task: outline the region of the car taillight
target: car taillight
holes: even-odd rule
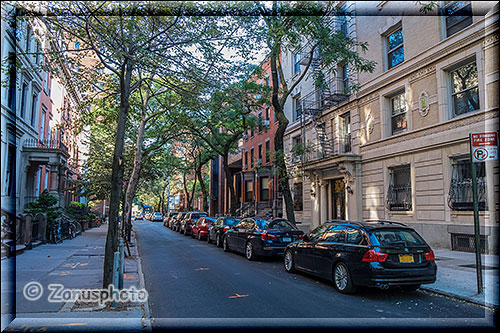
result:
[[[266,231],[265,233],[261,234],[261,238],[264,240],[277,240],[277,237],[276,236],[272,234],[268,234]]]
[[[385,261],[387,257],[387,253],[382,253],[374,251],[376,250],[371,249],[366,252],[362,259],[363,262],[381,262]]]
[[[302,240],[304,238],[304,234],[301,234],[297,236],[297,240]]]
[[[435,256],[433,251],[431,250],[428,252],[424,253],[424,255],[427,261],[433,261],[435,260]]]
[[[226,231],[230,229],[230,227],[228,226],[224,226],[223,230]]]

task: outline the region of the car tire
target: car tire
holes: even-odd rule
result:
[[[221,246],[222,248],[223,243],[222,245],[221,237],[220,233],[217,233],[216,236],[216,246],[220,248]]]
[[[288,273],[292,273],[296,272],[294,261],[293,257],[292,250],[288,250],[285,252],[284,259],[284,263],[285,269]]]
[[[421,284],[412,284],[410,285],[401,285],[401,287],[403,290],[408,292],[415,291],[419,288],[420,288]]]
[[[184,230],[183,232],[182,228],[179,228],[179,230],[180,234],[184,234]]]
[[[207,235],[207,243],[210,244],[211,242],[210,236],[210,232],[208,232]]]
[[[229,252],[230,250],[227,240],[227,237],[224,237],[223,240],[222,245],[224,252]]]
[[[256,257],[253,243],[250,241],[248,241],[245,246],[245,255],[247,259],[248,260],[252,261],[256,259]]]
[[[199,231],[197,234],[197,238],[200,242],[201,240],[201,234]]]
[[[345,263],[339,262],[334,266],[333,275],[333,280],[335,288],[341,293],[350,294],[355,292],[356,288],[353,283],[349,270]]]

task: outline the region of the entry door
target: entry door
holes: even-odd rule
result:
[[[333,219],[340,219],[345,220],[345,184],[343,179],[336,179],[332,181],[333,194],[332,192],[333,197],[332,214]]]

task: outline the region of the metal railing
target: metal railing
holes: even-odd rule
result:
[[[318,142],[312,145],[307,146],[305,157],[305,162],[311,162],[330,157],[337,155],[346,154],[352,154],[351,136],[349,134],[348,136],[336,138],[333,140],[327,140],[329,141],[327,145]]]
[[[23,148],[32,148],[49,149],[60,150],[66,153],[68,152],[68,150],[67,146],[62,143],[61,141],[45,139],[44,140],[40,140],[31,138],[25,140],[23,144]]]

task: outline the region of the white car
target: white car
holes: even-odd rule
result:
[[[155,222],[153,221],[158,221],[163,222],[163,217],[162,213],[158,212],[155,212],[152,217],[152,221]]]

